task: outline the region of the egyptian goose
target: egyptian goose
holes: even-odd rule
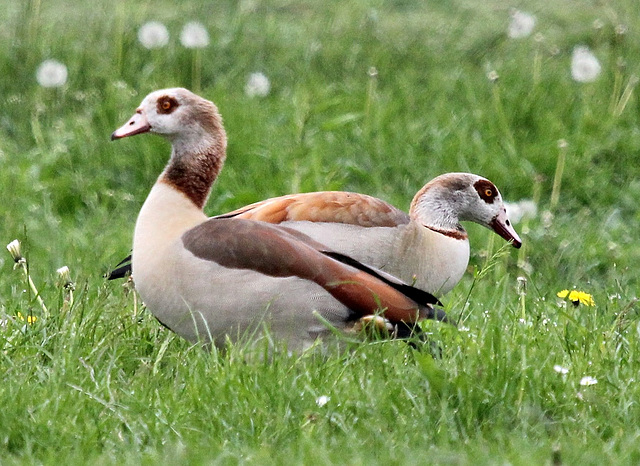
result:
[[[322,192],[294,194],[262,201],[219,216],[216,218],[242,218],[264,221],[289,227],[304,233],[334,250],[387,272],[416,287],[437,296],[447,293],[458,283],[467,268],[469,257],[468,234],[459,221],[473,221],[494,231],[518,249],[521,245],[521,240],[509,220],[499,191],[491,181],[471,173],[447,173],[437,177],[425,185],[414,197],[408,214],[381,200],[370,196],[347,192]]]
[[[331,250],[296,230],[243,218],[209,219],[203,212],[211,187],[222,167],[226,153],[226,135],[216,105],[184,89],[177,88],[156,91],[146,96],[131,119],[112,134],[112,140],[147,132],[162,135],[173,144],[170,161],[151,190],[139,214],[135,227],[132,257],[132,268],[137,289],[148,309],[165,325],[188,340],[223,344],[227,337],[234,338],[259,329],[264,322],[270,327],[273,335],[287,340],[292,347],[304,346],[329,330],[327,323],[339,329],[347,329],[362,318],[381,312],[389,322],[410,324],[421,318],[447,319],[443,312],[432,307],[435,298]]]

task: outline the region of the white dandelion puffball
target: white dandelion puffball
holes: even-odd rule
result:
[[[578,82],[584,83],[596,81],[601,71],[601,66],[598,60],[588,47],[584,46],[576,46],[573,51],[571,65],[571,74],[573,79]]]
[[[183,28],[180,37],[180,41],[185,48],[202,48],[209,45],[209,35],[205,27],[200,22],[188,22]]]
[[[508,37],[515,39],[527,37],[531,34],[535,26],[536,20],[535,16],[518,10],[513,10],[511,14],[511,20],[507,30]]]
[[[252,97],[264,97],[269,94],[270,88],[270,82],[266,75],[262,73],[258,72],[250,75],[245,86],[245,92],[247,96]]]
[[[142,25],[138,31],[138,40],[145,48],[150,49],[160,48],[166,46],[169,40],[169,33],[165,25],[160,22],[155,21],[151,21]]]
[[[37,69],[36,76],[37,81],[41,86],[46,88],[61,87],[66,83],[68,75],[67,67],[62,63],[52,59],[49,59],[42,62]]]
[[[518,202],[511,203],[507,202],[503,202],[507,211],[507,215],[511,222],[515,224],[519,223],[525,218],[532,218],[536,217],[537,213],[537,207],[534,201],[529,199],[525,199]]]

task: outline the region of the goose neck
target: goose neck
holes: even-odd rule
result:
[[[168,165],[160,176],[159,181],[168,184],[184,194],[201,210],[204,206],[209,196],[211,189],[221,170],[226,157],[226,142],[224,138],[212,140],[205,144],[194,145],[182,144],[179,140],[174,140],[171,158]]]

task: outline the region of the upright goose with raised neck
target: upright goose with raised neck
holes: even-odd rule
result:
[[[419,319],[433,317],[444,319],[443,312],[433,310],[434,297],[333,251],[296,230],[241,218],[208,219],[202,209],[226,157],[226,137],[216,105],[184,89],[176,88],[156,91],[146,97],[130,120],[112,134],[112,140],[147,132],[163,135],[173,144],[170,161],[151,190],[136,221],[132,257],[132,266],[136,287],[148,309],[165,325],[188,340],[202,340],[222,344],[227,337],[234,338],[267,324],[275,336],[285,338],[292,346],[301,347],[328,330],[326,322],[340,329],[347,329],[361,318],[380,312],[391,322],[411,324]]]
[[[439,176],[426,184],[412,199],[409,215],[384,201],[370,196],[348,192],[322,192],[294,194],[262,201],[219,216],[219,218],[242,218],[265,221],[293,228],[340,252],[385,271],[429,293],[440,296],[451,290],[462,277],[468,265],[469,255],[468,235],[460,221],[471,221],[489,228],[518,248],[522,245],[520,238],[508,219],[500,192],[490,180],[471,173],[448,173]]]

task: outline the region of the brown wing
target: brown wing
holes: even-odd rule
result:
[[[226,268],[245,269],[276,277],[297,277],[315,282],[350,309],[361,316],[370,315],[382,310],[385,317],[393,322],[414,322],[419,319],[433,317],[435,311],[428,303],[420,304],[379,277],[336,260],[319,250],[320,244],[298,232],[294,235],[285,229],[264,223],[234,218],[226,220],[211,219],[185,233],[182,238],[185,248],[201,259],[212,261]]]
[[[386,202],[371,196],[356,193],[332,191],[294,194],[270,199],[252,204],[213,218],[228,218],[232,217],[263,221],[270,223],[279,223],[287,221],[302,221],[340,223],[359,225],[365,227],[392,227],[408,223],[410,216]]]

